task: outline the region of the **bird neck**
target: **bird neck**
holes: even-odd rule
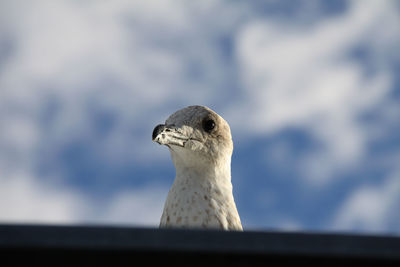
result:
[[[176,181],[186,181],[205,184],[212,183],[216,185],[231,185],[231,174],[230,159],[222,162],[216,162],[210,163],[210,162],[202,164],[201,162],[196,162],[196,164],[179,164],[179,163],[175,165],[176,171]]]

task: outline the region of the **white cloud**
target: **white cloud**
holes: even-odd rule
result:
[[[341,15],[330,17],[308,27],[283,25],[267,20],[257,20],[244,26],[237,36],[237,54],[243,88],[241,102],[233,104],[229,112],[235,128],[246,131],[242,134],[256,133],[261,134],[274,134],[289,127],[298,127],[304,129],[323,146],[324,150],[313,153],[300,164],[307,179],[315,184],[324,184],[332,175],[334,170],[353,166],[364,156],[368,137],[359,121],[359,116],[385,102],[389,101],[388,97],[395,75],[388,72],[391,56],[396,54],[396,47],[400,42],[400,32],[391,26],[400,24],[400,18],[394,7],[395,2],[352,1],[349,10]],[[349,57],[350,52],[361,45],[368,47],[372,57],[381,59],[372,62],[373,73],[366,75],[363,63]]]
[[[81,197],[75,192],[63,189],[59,186],[55,187],[41,183],[26,173],[17,173],[10,175],[9,173],[7,179],[1,178],[0,197],[0,221],[7,222],[47,223],[71,223],[78,220],[79,216],[85,214],[85,204]]]
[[[166,196],[168,192],[168,188],[155,185],[151,185],[143,188],[119,191],[112,196],[100,201],[65,185],[55,182],[44,181],[36,177],[31,177],[29,173],[16,173],[7,175],[8,179],[0,178],[0,221],[12,223],[70,223],[100,223],[132,225],[137,225],[158,226]]]
[[[156,186],[146,186],[148,187],[135,190],[125,191],[118,193],[104,209],[103,211],[99,212],[100,216],[93,220],[97,223],[127,224],[144,225],[158,227],[159,222],[162,212],[164,203],[168,192],[167,188]]]
[[[354,190],[339,208],[332,223],[332,228],[341,231],[345,230],[370,231],[381,232],[390,228],[390,222],[397,222],[393,230],[398,230],[398,211],[400,207],[400,172],[398,172],[383,180],[382,183],[378,185],[365,185]]]

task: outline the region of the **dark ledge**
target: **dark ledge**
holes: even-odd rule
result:
[[[112,266],[125,266],[157,264],[169,264],[185,266],[208,266],[218,264],[223,266],[264,265],[272,264],[276,266],[291,263],[298,265],[303,264],[318,266],[326,266],[350,263],[361,263],[368,266],[372,264],[379,266],[387,265],[400,266],[400,237],[307,233],[261,232],[238,232],[187,230],[178,230],[118,227],[88,226],[4,225],[0,225],[0,246],[1,262],[16,265],[27,261],[32,264],[57,266],[70,265],[76,266],[80,264],[95,265],[106,263]]]

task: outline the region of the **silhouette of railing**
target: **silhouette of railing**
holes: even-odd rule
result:
[[[387,265],[400,266],[400,237],[390,236],[374,236],[310,233],[262,232],[247,231],[243,232],[234,232],[203,230],[185,230],[91,226],[57,226],[35,225],[0,225],[0,266],[6,266],[10,263],[15,266],[26,261],[33,265],[70,266],[109,264],[109,266],[144,266],[152,264],[169,264],[183,266],[210,266],[217,264],[221,266],[247,266],[264,265],[276,266],[292,263],[297,265],[304,264],[315,266],[329,266],[350,263],[358,263],[369,265],[383,266]]]

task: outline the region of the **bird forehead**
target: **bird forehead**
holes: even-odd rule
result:
[[[178,126],[183,125],[193,125],[191,126],[198,124],[205,117],[209,115],[218,116],[217,114],[210,109],[206,107],[200,106],[190,106],[188,107],[187,107],[177,111],[171,115],[169,117],[166,121],[166,124],[169,125],[173,124]]]

